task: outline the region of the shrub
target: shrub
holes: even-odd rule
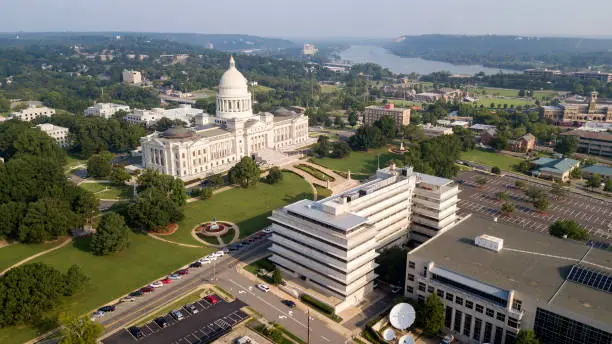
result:
[[[307,294],[301,294],[300,297],[301,300],[306,303],[329,315],[335,314],[334,313],[334,308],[327,304],[323,302],[318,300],[311,296]]]
[[[494,166],[493,168],[492,166],[491,173],[498,174],[498,176],[501,172],[501,169],[497,166]]]

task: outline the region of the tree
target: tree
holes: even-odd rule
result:
[[[165,117],[163,117],[157,121],[154,125],[153,127],[155,131],[162,132],[172,127],[178,126],[182,126],[183,127],[187,126],[187,123],[179,119],[177,119],[173,120]]]
[[[167,195],[155,188],[148,188],[138,196],[138,201],[127,208],[127,217],[131,225],[139,227],[143,227],[149,230],[163,230],[169,224],[182,220],[184,216],[182,209],[171,199]]]
[[[102,152],[99,154],[97,154],[90,157],[87,162],[87,172],[89,176],[96,178],[103,178],[107,177],[111,174],[112,168],[111,163],[114,157],[113,153],[107,152]]]
[[[608,178],[605,183],[603,189],[604,191],[608,192],[612,192],[612,178]]]
[[[514,204],[509,202],[506,202],[502,204],[501,209],[500,209],[503,215],[507,216],[514,212],[515,210],[515,206]]]
[[[385,142],[380,129],[376,126],[365,125],[357,129],[357,131],[354,135],[350,137],[348,142],[350,146],[353,150],[357,150],[366,151],[370,148],[377,148],[382,146]]]
[[[86,285],[89,280],[88,276],[84,274],[80,266],[74,264],[70,266],[70,267],[64,276],[64,280],[65,286],[63,295],[71,295],[80,290]]]
[[[312,149],[313,153],[314,153],[320,157],[324,157],[328,156],[330,150],[330,146],[329,139],[326,135],[320,135],[317,140],[317,142],[313,147]]]
[[[582,177],[583,172],[582,169],[581,169],[577,167],[577,168],[572,169],[570,172],[570,177],[573,179],[581,179]]]
[[[514,344],[540,344],[540,342],[537,338],[534,331],[530,330],[520,330],[514,342]]]
[[[131,179],[131,175],[122,167],[118,166],[113,166],[110,174],[109,177],[110,182],[114,185],[118,185],[119,186],[124,185],[127,181]]]
[[[591,188],[591,191],[594,187],[595,188],[599,189],[601,187],[602,179],[600,175],[596,173],[592,173],[586,180],[586,186]]]
[[[260,169],[256,164],[254,160],[249,157],[243,157],[237,164],[230,169],[228,174],[229,182],[233,184],[237,184],[244,188],[247,188],[254,185],[258,182],[260,174]]]
[[[168,175],[162,174],[154,170],[147,170],[138,177],[138,192],[151,188],[155,188],[171,199],[178,206],[182,206],[186,204],[187,196],[184,183],[181,179]]]
[[[476,185],[477,183],[479,187],[482,188],[488,181],[485,177],[479,176],[475,178]]]
[[[493,168],[492,166],[491,173],[498,174],[498,175],[501,174],[501,170],[498,166],[494,166]]]
[[[335,116],[334,121],[334,125],[340,128],[343,128],[345,124],[341,117],[339,116]]]
[[[69,230],[75,223],[76,218],[66,201],[55,198],[43,198],[33,203],[30,203],[18,231],[20,241],[28,243],[40,243],[57,238],[58,236],[67,235]]]
[[[398,129],[392,117],[388,116],[383,116],[382,118],[374,122],[373,125],[379,128],[381,132],[384,141],[389,141],[397,136]]]
[[[526,185],[524,181],[518,180],[515,183],[515,187],[519,189],[523,189]]]
[[[332,121],[330,117],[328,116],[326,116],[324,120],[324,126],[327,127],[331,127],[332,125]]]
[[[281,271],[277,268],[276,267],[273,273],[272,280],[274,285],[278,285],[281,284],[282,280],[283,280]]]
[[[351,111],[348,115],[348,121],[349,125],[354,127],[357,123],[358,119],[358,116],[356,112],[355,111]]]
[[[375,270],[381,280],[388,283],[397,285],[403,288],[404,284],[404,278],[401,278],[402,270],[405,275],[406,265],[406,258],[407,250],[399,247],[394,247],[383,250],[381,253],[375,260],[378,265]]]
[[[103,215],[90,242],[90,249],[94,255],[107,255],[118,252],[127,247],[129,240],[128,238],[129,230],[125,223],[123,216],[113,213]]]
[[[518,92],[518,96],[521,97],[525,97],[525,91],[524,89],[520,89]]]
[[[93,321],[88,317],[79,318],[78,316],[71,316],[64,314],[62,314],[59,319],[61,331],[60,335],[61,337],[59,344],[96,344],[98,339],[104,332],[104,326],[97,322]]]
[[[531,198],[532,201],[536,200],[536,199],[545,197],[545,193],[544,190],[539,188],[535,186],[531,186],[526,190],[524,191],[525,195],[530,198]]]
[[[266,183],[271,184],[275,184],[283,180],[283,175],[280,169],[276,166],[275,166],[270,169],[270,170],[268,174],[265,179]]]
[[[213,193],[213,192],[212,188],[206,187],[202,189],[201,190],[200,198],[203,199],[208,199],[212,197]]]
[[[343,158],[349,155],[351,151],[350,147],[347,142],[343,141],[337,141],[333,143],[332,144],[332,151],[331,156],[334,158]]]
[[[531,164],[529,161],[525,160],[522,160],[516,167],[519,172],[521,172],[527,174],[531,168]]]
[[[544,196],[540,197],[539,197],[533,200],[532,203],[535,209],[539,212],[544,212],[549,206],[549,202],[548,197]]]
[[[571,239],[584,241],[588,239],[588,234],[586,230],[575,221],[570,219],[565,220],[558,220],[553,223],[549,228],[549,234],[556,237],[562,238],[566,237]]]
[[[222,175],[220,174],[217,174],[210,176],[208,179],[209,184],[213,187],[216,186],[220,186],[224,184],[224,180]]]
[[[567,195],[567,188],[563,187],[561,184],[557,183],[553,183],[551,189],[551,194],[552,194],[559,197],[563,197]]]
[[[566,156],[570,156],[575,153],[578,145],[578,138],[574,136],[570,135],[562,135],[557,142],[555,147],[555,151]]]
[[[444,306],[437,294],[430,294],[426,299],[422,307],[421,313],[422,311],[421,317],[423,333],[427,336],[435,336],[443,329],[444,325]]]
[[[501,201],[506,201],[510,198],[509,197],[508,193],[504,192],[497,192],[496,194],[496,198]]]

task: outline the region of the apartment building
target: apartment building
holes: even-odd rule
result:
[[[608,131],[600,132],[590,131],[578,129],[563,133],[560,135],[571,135],[579,138],[578,149],[577,149],[579,153],[584,153],[602,156],[605,157],[612,158],[612,133]]]
[[[142,76],[141,72],[132,70],[123,70],[122,75],[122,79],[124,83],[138,85],[142,83]]]
[[[559,77],[563,74],[560,70],[540,69],[528,69],[524,71],[524,75],[532,77],[552,79],[553,78]]]
[[[366,107],[364,111],[364,125],[372,125],[376,121],[381,119],[382,117],[387,116],[391,117],[394,121],[397,129],[401,128],[401,126],[408,125],[410,122],[410,109],[406,108],[395,108],[394,104],[390,103],[382,106],[376,106],[374,105]]]
[[[127,105],[118,104],[110,103],[97,103],[91,106],[84,110],[84,116],[93,116],[102,117],[106,119],[110,119],[113,115],[119,111],[124,111],[129,113],[131,108]]]
[[[612,252],[532,231],[524,231],[514,226],[490,221],[475,214],[449,231],[441,234],[408,253],[406,274],[405,297],[422,301],[434,293],[439,296],[445,307],[444,327],[462,342],[473,343],[512,344],[520,330],[533,329],[543,344],[608,344],[612,342],[612,298],[610,294],[612,290]]]
[[[13,119],[13,118],[29,122],[39,117],[44,116],[48,117],[53,116],[56,112],[53,108],[30,106],[29,107],[20,111],[11,113],[8,119]]]
[[[61,147],[67,147],[69,144],[69,139],[68,137],[69,133],[69,129],[64,127],[58,126],[48,123],[36,125],[36,129],[37,128],[44,132],[51,137],[56,140]]]
[[[452,135],[454,130],[450,127],[438,126],[436,126],[429,124],[426,125],[422,125],[420,126],[423,132],[423,133],[427,138],[431,138],[444,135]]]

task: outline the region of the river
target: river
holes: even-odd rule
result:
[[[412,72],[423,75],[441,71],[448,71],[453,74],[467,74],[472,75],[482,71],[486,74],[496,74],[500,72],[500,69],[486,67],[479,65],[454,65],[446,62],[426,60],[419,58],[410,58],[398,56],[393,54],[388,50],[381,47],[370,45],[352,45],[348,49],[338,53],[342,60],[347,60],[352,64],[369,62],[378,64],[396,73],[408,74]],[[501,71],[505,73],[520,73],[520,71],[503,69]]]

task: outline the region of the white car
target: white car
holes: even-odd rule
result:
[[[200,262],[200,263],[204,265],[205,264],[210,264],[212,263],[210,259],[203,259],[198,261]]]
[[[91,320],[94,321],[104,316],[105,313],[102,311],[97,311],[93,313],[91,317]]]
[[[215,255],[216,257],[220,257],[224,256],[224,252],[225,251],[222,250],[218,251],[212,254]]]
[[[270,228],[266,228],[262,231],[267,234],[268,234],[272,233],[272,229]]]
[[[268,293],[270,289],[267,285],[263,284],[257,284],[257,286],[256,287],[262,291]]]
[[[120,302],[132,302],[136,301],[136,298],[132,296],[127,296],[122,298],[121,297]]]
[[[206,258],[210,260],[211,261],[215,261],[219,258],[216,255],[212,254],[206,257]]]
[[[164,285],[161,281],[157,281],[150,284],[150,286],[154,288],[159,288],[163,286]]]
[[[175,273],[176,274],[172,274],[167,277],[172,280],[176,280],[181,279],[181,276],[180,275]]]

